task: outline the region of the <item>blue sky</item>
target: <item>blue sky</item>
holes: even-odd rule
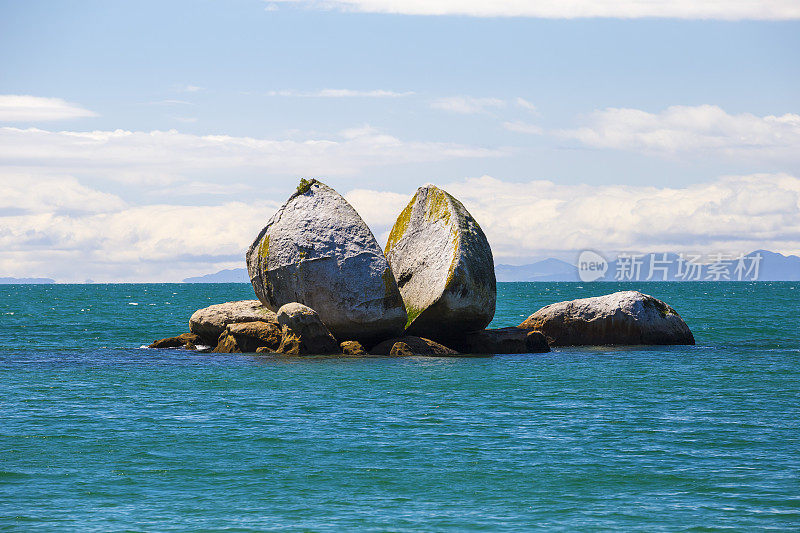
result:
[[[319,176],[349,198],[382,242],[394,216],[420,184],[436,182],[462,198],[486,229],[499,262],[519,263],[551,255],[568,259],[583,247],[604,250],[748,251],[763,247],[794,254],[800,249],[800,8],[790,1],[738,2],[736,11],[714,2],[567,2],[563,12],[551,13],[545,2],[496,1],[486,17],[484,2],[369,0],[252,2],[0,2],[0,179],[8,192],[0,221],[0,276],[44,275],[67,281],[97,280],[164,281],[241,265],[243,249],[303,176]],[[588,9],[605,9],[606,18],[570,18]],[[637,19],[637,5],[651,16]]]

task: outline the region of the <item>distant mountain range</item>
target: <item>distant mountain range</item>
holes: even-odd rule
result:
[[[597,281],[614,281],[618,279],[637,281],[722,281],[751,280],[755,277],[759,281],[800,281],[800,257],[761,250],[757,250],[740,258],[725,258],[715,261],[688,255],[681,256],[674,253],[638,254],[634,256],[621,255],[607,263],[607,271]],[[581,281],[578,267],[562,260],[550,258],[532,264],[518,265],[497,264],[495,269],[498,282],[520,282]],[[184,283],[247,283],[251,282],[245,268],[223,270],[217,273],[183,279]]]
[[[26,278],[4,277],[0,277],[0,284],[54,284],[55,280],[48,278]]]
[[[498,282],[537,281],[579,281],[578,270],[576,266],[558,259],[550,258],[531,264],[517,266],[511,265],[499,264],[495,266],[496,278]]]
[[[244,268],[238,268],[234,269],[230,269],[222,270],[216,273],[193,277],[186,278],[182,280],[185,283],[250,283],[250,279],[246,269]]]

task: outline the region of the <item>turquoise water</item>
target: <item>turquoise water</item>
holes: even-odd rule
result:
[[[241,355],[208,355],[139,349],[154,339],[184,332],[192,310],[212,303],[253,297],[248,285],[104,285],[0,286],[0,529],[65,531],[152,530],[442,531],[569,530],[796,530],[800,525],[800,283],[647,283],[629,284],[521,283],[500,285],[496,326],[515,325],[540,306],[560,300],[636,288],[672,303],[691,327],[699,344],[693,347],[565,348],[546,354],[484,358],[287,359]]]

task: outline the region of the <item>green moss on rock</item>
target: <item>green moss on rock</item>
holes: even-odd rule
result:
[[[310,180],[304,179],[306,178],[301,178],[296,190],[295,196],[299,195],[304,194],[309,191],[311,187],[316,181],[315,179]]]
[[[398,217],[390,232],[384,252],[388,253],[391,249],[402,237],[405,233],[410,221],[410,217],[416,200],[416,194],[411,200]]]

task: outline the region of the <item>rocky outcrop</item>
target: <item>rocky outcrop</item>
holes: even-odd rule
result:
[[[276,315],[257,300],[244,300],[212,305],[197,311],[190,317],[190,331],[200,337],[204,343],[212,346],[216,345],[219,338],[229,324],[259,321],[277,323]]]
[[[316,180],[302,180],[298,189],[267,223],[247,252],[246,256],[249,275],[257,296],[266,307],[275,310],[288,303],[299,302],[316,310],[325,325],[337,338],[358,340],[367,343],[400,334],[406,321],[406,314],[395,279],[382,251],[368,227],[346,200],[332,189]]]
[[[162,349],[171,348],[179,348],[196,349],[197,346],[203,344],[202,340],[198,335],[191,333],[185,333],[178,336],[158,340],[147,346],[150,348]]]
[[[278,310],[277,317],[278,323],[282,328],[281,334],[282,338],[277,350],[278,353],[294,355],[317,354],[326,354],[341,353],[338,342],[323,323],[315,310],[299,303],[293,302],[283,306]]]
[[[452,346],[462,353],[471,354],[516,354],[549,352],[550,348],[544,335],[539,332],[513,327],[494,329],[488,329],[470,332],[457,339],[453,340]]]
[[[544,307],[530,316],[518,327],[539,331],[545,335],[551,346],[578,345],[630,345],[649,344],[653,345],[694,344],[694,337],[685,322],[674,309],[662,301],[636,291],[623,291],[604,296],[555,303]]]
[[[391,339],[382,342],[372,348],[369,353],[375,355],[458,355],[457,351],[429,339],[412,336],[405,336],[397,338]]]
[[[217,346],[213,351],[217,353],[252,353],[275,352],[281,344],[282,332],[277,322],[270,322],[254,321],[250,322],[229,324],[218,340]]]
[[[347,355],[351,355],[355,356],[360,355],[367,355],[367,351],[365,349],[362,344],[356,341],[345,341],[340,343],[340,347],[342,354]]]
[[[385,253],[401,292],[408,314],[407,333],[443,340],[486,327],[495,315],[496,289],[493,256],[486,237],[478,224],[462,204],[448,193],[431,184],[420,188],[398,218],[390,233]]]

